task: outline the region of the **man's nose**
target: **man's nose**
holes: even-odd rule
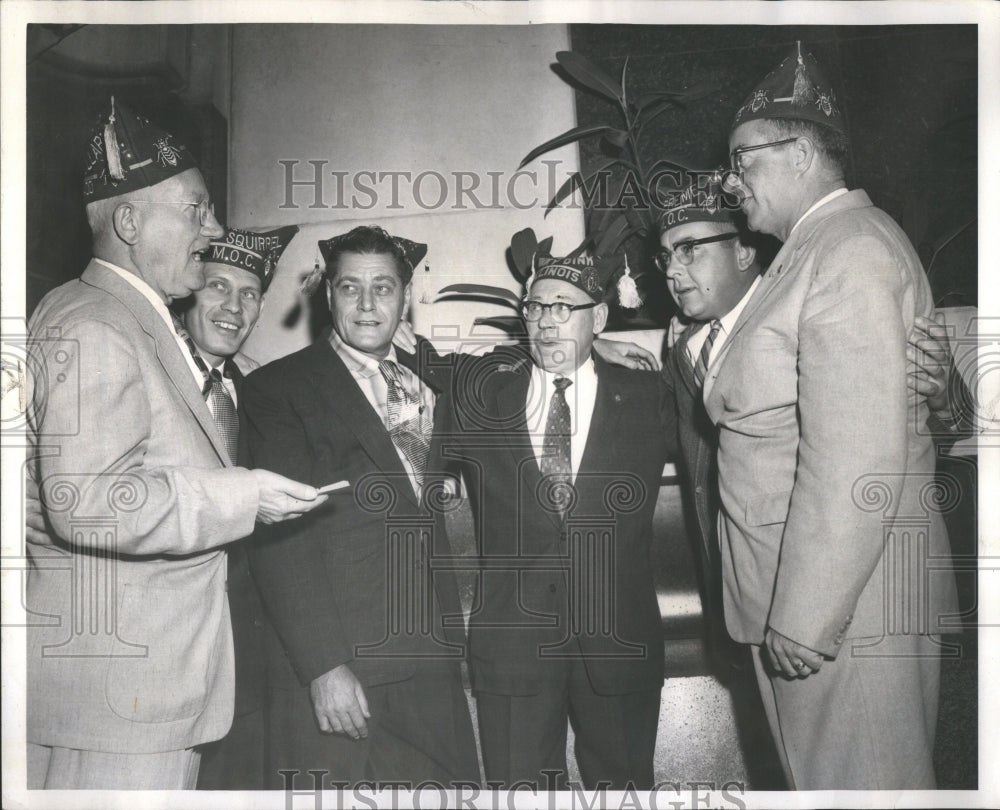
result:
[[[211,238],[221,238],[226,232],[217,219],[213,211],[210,210],[201,229],[203,233]]]
[[[238,291],[234,291],[229,295],[227,296],[222,305],[222,308],[226,311],[233,313],[238,313],[242,311],[242,300]]]
[[[362,290],[358,300],[358,308],[363,311],[370,311],[374,309],[374,292],[368,289]]]

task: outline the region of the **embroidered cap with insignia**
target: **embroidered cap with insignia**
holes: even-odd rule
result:
[[[292,238],[299,230],[298,226],[290,225],[270,231],[258,233],[228,227],[222,239],[211,242],[208,262],[229,265],[252,273],[261,280],[262,292],[266,291],[272,280],[278,260]]]

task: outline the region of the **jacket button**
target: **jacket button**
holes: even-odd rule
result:
[[[553,583],[548,586],[550,593],[555,593],[557,589],[557,585]]]
[[[695,490],[696,494],[700,495],[704,493],[704,487],[699,485],[700,486],[696,486]]]

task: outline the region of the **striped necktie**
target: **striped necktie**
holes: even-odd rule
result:
[[[540,465],[541,474],[549,479],[549,496],[564,520],[568,511],[572,497],[570,490],[572,479],[571,441],[572,423],[570,410],[564,391],[573,383],[569,379],[560,377],[553,381],[555,388],[551,398],[547,416],[543,444],[543,453]]]
[[[710,332],[703,345],[694,368],[695,379],[699,388],[703,387],[712,348],[715,341],[721,328],[721,323],[718,319],[711,322]]]
[[[406,390],[400,382],[398,366],[391,360],[382,360],[379,364],[379,369],[387,386],[387,404],[388,428],[392,442],[407,460],[412,468],[418,491],[422,485],[430,446],[430,420],[424,417],[420,401]]]
[[[237,457],[239,424],[236,407],[222,380],[222,375],[218,369],[210,369],[198,350],[182,322],[175,316],[172,321],[177,334],[183,339],[196,366],[203,376],[202,396],[208,403],[221,438],[232,463],[236,465]]]

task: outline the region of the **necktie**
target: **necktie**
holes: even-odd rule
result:
[[[387,384],[387,402],[388,428],[392,442],[408,461],[412,469],[418,490],[422,484],[429,451],[430,428],[429,419],[424,418],[420,401],[404,389],[399,378],[399,371],[395,363],[389,360],[384,360],[379,363],[379,370]]]
[[[210,379],[209,399],[214,418],[232,462],[236,464],[239,430],[239,425],[236,407],[222,380],[222,375],[217,368],[212,368],[209,375]]]
[[[571,498],[570,490],[572,477],[571,448],[571,432],[572,426],[570,409],[565,396],[565,391],[573,382],[566,378],[556,378],[554,382],[555,390],[552,395],[547,416],[540,469],[543,475],[550,478],[550,497],[564,520],[569,507]]]
[[[709,359],[713,345],[721,328],[721,323],[717,320],[712,320],[710,331],[704,343],[694,368],[694,372],[697,383],[699,387],[703,387]]]
[[[198,369],[203,375],[202,395],[210,405],[210,409],[231,461],[235,464],[237,457],[239,423],[235,405],[222,380],[222,375],[218,369],[210,369],[199,353],[192,339],[180,320],[174,315],[173,324],[176,332],[184,341]]]

